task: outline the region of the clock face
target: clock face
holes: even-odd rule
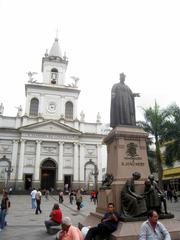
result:
[[[48,111],[52,113],[56,112],[56,104],[54,102],[50,102],[48,105]]]

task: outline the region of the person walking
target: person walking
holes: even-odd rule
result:
[[[95,194],[95,201],[97,205],[98,203],[98,189]]]
[[[92,200],[94,203],[95,195],[95,191],[93,191],[95,190],[91,191],[90,196],[91,194],[91,198],[90,198],[92,203]]]
[[[177,194],[175,189],[173,189],[172,193],[174,200],[174,202],[178,202]]]
[[[2,231],[2,228],[3,230],[6,222],[5,219],[8,212],[9,204],[10,202],[8,197],[8,193],[9,192],[5,191],[4,190],[1,203],[0,214],[0,231]]]
[[[45,199],[48,200],[49,200],[49,190],[47,189],[45,189]]]
[[[36,195],[37,191],[34,187],[30,194],[31,195],[31,199],[32,209],[35,209],[36,207]]]
[[[77,210],[81,210],[79,209],[81,208],[82,196],[79,188],[76,193],[76,197],[75,198],[76,200]]]
[[[49,232],[50,227],[53,226],[59,226],[61,224],[62,220],[62,212],[60,208],[59,209],[59,204],[55,203],[49,216],[50,218],[49,220],[45,220],[45,223],[44,221],[46,228],[47,232]]]
[[[42,211],[40,207],[41,203],[42,194],[39,188],[36,194],[36,209],[35,214],[38,214],[38,212],[42,213]]]
[[[72,190],[69,194],[69,199],[71,206],[73,204],[74,194],[74,192]]]
[[[168,231],[163,224],[158,221],[158,213],[154,210],[150,210],[147,215],[148,220],[143,223],[142,224],[141,226],[138,240],[171,240],[171,239],[170,235]]]
[[[59,195],[59,203],[63,203],[64,199],[64,195],[63,191],[60,190]]]

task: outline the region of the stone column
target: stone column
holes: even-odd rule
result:
[[[58,166],[58,181],[63,181],[63,146],[64,142],[59,142],[59,151]]]
[[[27,96],[25,110],[25,115],[29,116],[30,103],[30,99],[29,96]]]
[[[78,161],[78,144],[76,143],[74,143],[74,181],[78,182],[77,181],[79,180],[78,177],[79,166]]]
[[[74,103],[74,110],[73,108],[74,112],[73,115],[73,119],[76,119],[77,117],[77,104],[78,98],[76,96]]]
[[[60,117],[62,114],[65,118],[65,101],[64,97],[61,97],[61,110]]]
[[[83,182],[84,182],[85,178],[84,180],[84,149],[85,145],[84,144],[80,144],[80,181]]]
[[[45,96],[41,95],[39,101],[39,108],[38,113],[39,111],[39,116],[42,116],[43,111],[43,107],[44,97]]]
[[[102,150],[102,146],[103,145],[99,144],[97,146],[97,167],[99,172],[98,177],[98,181],[102,181],[102,153],[101,148]]]
[[[20,141],[16,140],[11,141],[13,142],[12,153],[12,164],[11,162],[12,165],[11,166],[13,170],[12,174],[11,175],[11,179],[15,179],[16,177],[16,171],[17,161],[18,147],[18,142]]]
[[[35,166],[34,175],[34,179],[35,181],[39,181],[39,177],[40,165],[40,155],[41,141],[36,141],[36,153]]]
[[[24,154],[25,144],[25,140],[21,139],[20,142],[21,146],[20,144],[20,156],[19,160],[18,173],[18,180],[22,180],[23,178],[23,172],[24,158]]]

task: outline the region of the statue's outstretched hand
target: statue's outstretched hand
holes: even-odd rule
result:
[[[144,198],[144,196],[138,195],[137,194],[137,199],[140,200]]]
[[[133,96],[136,97],[140,97],[140,93],[133,93]]]

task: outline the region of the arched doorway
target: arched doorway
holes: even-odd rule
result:
[[[85,188],[88,192],[95,189],[95,179],[93,175],[93,173],[95,170],[95,165],[96,167],[95,163],[94,163],[91,158],[85,165],[84,168],[84,172],[85,184]]]
[[[47,159],[42,163],[41,168],[41,189],[53,189],[51,188],[55,189],[56,185],[56,163],[50,158]]]

